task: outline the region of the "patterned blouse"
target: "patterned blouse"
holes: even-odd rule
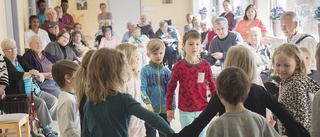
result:
[[[302,76],[299,74],[294,74],[293,76],[280,82],[279,91],[279,103],[283,103],[296,119],[299,122],[310,132],[311,122],[311,107],[312,103],[309,95],[310,93],[314,94],[318,91],[320,90],[320,85],[309,77],[307,76]],[[282,128],[282,124],[279,124],[279,129],[281,129],[280,132],[284,132],[285,130],[283,126]]]

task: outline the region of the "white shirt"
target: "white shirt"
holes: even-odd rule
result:
[[[41,38],[42,42],[42,49],[44,49],[47,45],[50,41],[51,42],[50,38],[49,38],[48,34],[45,30],[38,28],[38,33],[37,35]],[[35,35],[37,33],[35,33],[30,29],[26,31],[25,34],[25,48],[30,48],[29,45],[31,36]]]
[[[59,128],[61,135],[61,137],[79,137],[81,136],[80,119],[79,112],[78,108],[76,104],[76,100],[75,95],[72,94],[64,91],[62,91],[59,96],[58,100],[57,111],[57,117]]]

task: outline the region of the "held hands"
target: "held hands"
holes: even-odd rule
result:
[[[174,119],[175,119],[174,115],[174,111],[172,110],[167,110],[167,118],[168,122],[170,122]]]
[[[223,57],[223,53],[221,52],[217,52],[213,53],[210,55],[216,59],[222,59]]]
[[[29,73],[32,75],[36,76],[36,77],[39,82],[43,82],[44,80],[44,75],[40,73],[39,72],[39,71],[32,69],[34,70],[30,70]]]
[[[46,72],[48,73],[41,73],[43,74],[45,79],[52,80],[53,79],[52,76],[51,72]]]
[[[154,112],[154,110],[151,104],[147,104],[146,106],[149,111]]]

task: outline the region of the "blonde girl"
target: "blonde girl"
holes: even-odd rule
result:
[[[128,127],[131,115],[133,115],[145,121],[161,132],[168,136],[174,133],[174,132],[166,122],[159,116],[143,107],[130,95],[121,92],[125,91],[126,82],[130,79],[131,71],[124,53],[116,49],[102,48],[96,51],[92,56],[88,65],[87,72],[87,84],[86,93],[88,101],[86,103],[84,107],[84,114],[82,136],[128,136]]]
[[[272,64],[275,69],[275,74],[279,76],[282,79],[280,83],[279,90],[279,102],[284,104],[292,114],[297,120],[299,122],[310,132],[311,122],[311,96],[308,96],[320,90],[320,86],[313,80],[310,77],[306,76],[306,72],[305,61],[302,54],[301,50],[294,44],[285,43],[281,45],[276,49],[272,58]],[[279,123],[280,133],[284,133],[284,128]]]
[[[84,105],[87,100],[87,98],[85,94],[86,80],[87,67],[89,63],[91,57],[95,51],[96,50],[89,50],[83,57],[80,66],[77,71],[76,74],[75,78],[76,78],[75,82],[76,100],[77,105],[79,109],[80,115],[80,123],[82,123],[83,117],[83,109]]]
[[[124,93],[129,93],[137,101],[142,104],[144,104],[141,98],[140,90],[141,82],[139,75],[138,69],[139,65],[139,54],[138,47],[132,44],[127,43],[123,43],[116,46],[116,49],[118,49],[124,52],[126,56],[126,59],[129,64],[131,68],[133,73],[133,77],[126,83],[126,91],[125,89]],[[144,121],[134,116],[132,116],[130,120],[129,131],[129,137],[139,137],[146,136],[146,132],[144,124]]]
[[[224,66],[222,67],[226,68],[231,66],[235,66],[243,69],[247,74],[251,82],[261,86],[263,86],[263,84],[260,77],[259,77],[257,69],[257,65],[256,61],[252,52],[242,45],[238,45],[234,47],[228,49],[228,53],[226,57],[230,59],[226,60],[225,59]],[[231,53],[233,54],[228,54]]]

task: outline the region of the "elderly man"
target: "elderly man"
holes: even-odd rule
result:
[[[315,53],[316,49],[317,42],[315,40],[312,36],[302,32],[302,31],[299,30],[299,21],[298,16],[295,12],[289,11],[282,15],[280,19],[281,27],[282,31],[287,38],[284,42],[284,43],[288,43],[295,44],[299,47],[305,47],[313,53]]]
[[[310,35],[306,34],[299,30],[299,20],[298,16],[295,12],[289,11],[282,15],[280,19],[281,27],[283,34],[288,38],[282,43],[287,43],[296,44],[300,49],[300,47],[304,47],[307,48],[314,56],[316,49],[317,43],[315,39]],[[315,68],[315,63],[314,63],[312,68]]]
[[[232,46],[236,45],[241,42],[243,42],[243,40],[241,36],[238,32],[229,31],[228,28],[228,22],[226,18],[222,17],[219,17],[214,20],[213,25],[214,32],[218,35],[212,39],[210,46],[210,50],[208,55],[206,59],[211,65],[214,65],[218,59],[219,61],[223,63],[227,53],[228,49]]]
[[[128,30],[124,35],[121,42],[128,42],[130,37],[132,36],[132,32],[134,27],[134,24],[130,21],[128,22],[127,23],[127,28]]]
[[[59,30],[58,22],[50,22],[48,25],[48,35],[51,41],[56,41],[57,35],[58,35],[60,31]],[[44,49],[46,46],[47,45],[43,45],[42,48]]]
[[[32,76],[36,77],[36,80],[43,82],[44,80],[44,76],[36,70],[30,65],[19,55],[17,55],[17,51],[16,42],[11,39],[6,39],[1,42],[1,47],[5,56],[5,60],[7,67],[9,79],[9,86],[5,90],[7,94],[27,94],[29,98],[32,92],[34,92],[34,104],[36,108],[37,116],[43,126],[43,132],[45,136],[56,137],[56,133],[50,129],[49,124],[56,120],[56,114],[57,98],[41,90],[37,84],[32,82],[31,77]]]

